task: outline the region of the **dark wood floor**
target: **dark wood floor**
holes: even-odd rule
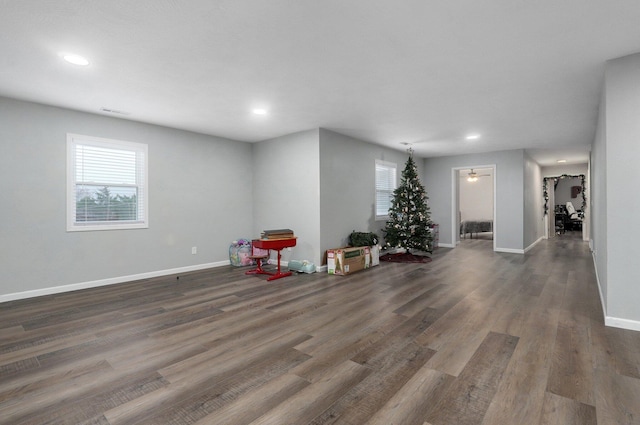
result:
[[[456,249],[437,249],[430,264],[384,264],[350,276],[298,275],[268,283],[260,277],[243,275],[246,269],[228,267],[46,297],[0,304],[0,424],[383,424],[419,425],[538,424],[640,424],[640,333],[605,327],[588,245],[570,233],[549,241],[542,241],[526,255],[493,253],[491,240],[467,239]]]

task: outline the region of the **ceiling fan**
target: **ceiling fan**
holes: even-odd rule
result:
[[[473,182],[477,181],[479,177],[491,176],[489,175],[491,174],[479,174],[475,172],[474,171],[472,168],[468,174],[467,181],[472,182]]]

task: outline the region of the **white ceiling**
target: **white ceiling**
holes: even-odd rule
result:
[[[403,150],[409,142],[420,157],[514,149],[533,149],[530,154],[543,165],[554,164],[560,157],[573,162],[586,162],[594,132],[606,60],[640,51],[640,0],[480,0],[181,0],[0,0],[0,95],[101,114],[101,107],[127,112],[119,117],[251,142],[318,127],[326,128],[363,140]],[[82,68],[61,61],[59,52],[74,52],[88,57],[90,66]],[[253,115],[250,109],[259,106],[269,109],[267,116]],[[470,131],[483,134],[479,141],[464,140]]]

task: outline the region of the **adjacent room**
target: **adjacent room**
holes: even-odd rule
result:
[[[640,207],[632,186],[640,152],[640,5],[637,1],[487,2],[381,1],[140,0],[136,1],[0,1],[0,190],[3,198],[0,231],[0,424],[229,424],[401,424],[405,425],[582,424],[640,424],[640,244],[629,219]],[[371,242],[359,244],[368,266],[351,273],[332,274],[327,253],[350,245],[352,232],[369,235]],[[406,250],[420,261],[378,261],[372,252],[397,253]],[[421,226],[409,224],[393,244],[389,225],[419,215]],[[422,230],[430,234],[430,251],[402,247],[409,238],[425,239]]]
[[[473,239],[475,234],[476,239],[493,240],[494,195],[494,189],[493,168],[471,168],[459,170],[459,187],[458,194],[459,210],[460,236],[464,239]]]

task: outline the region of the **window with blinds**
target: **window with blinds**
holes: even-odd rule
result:
[[[76,231],[148,228],[147,187],[147,145],[143,144],[105,139],[72,134],[67,134],[67,191],[67,231]]]
[[[375,183],[376,197],[375,195],[376,220],[385,220],[388,218],[388,214],[393,198],[393,193],[396,188],[396,164],[380,160],[375,160]]]

